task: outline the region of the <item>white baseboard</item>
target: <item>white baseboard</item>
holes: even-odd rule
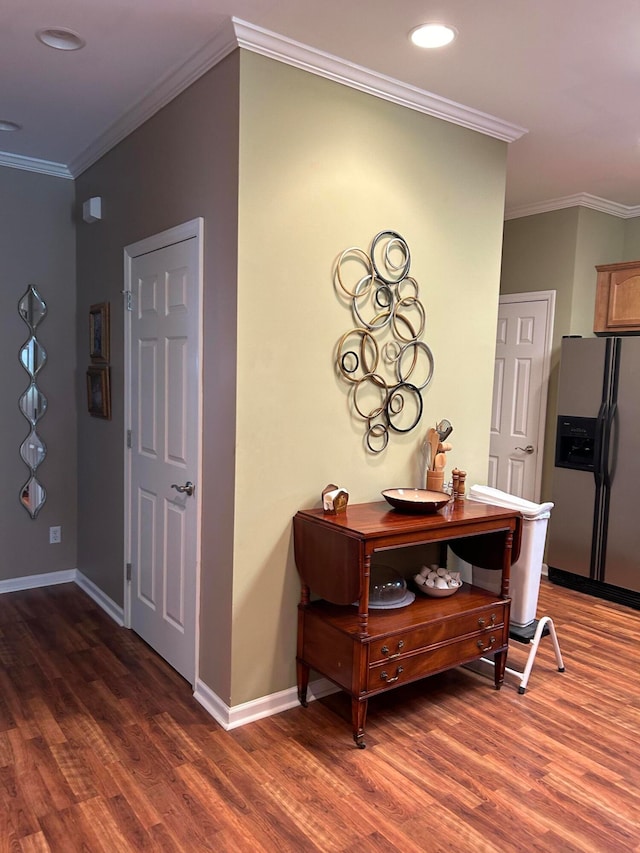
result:
[[[76,582],[76,569],[66,570],[14,578],[0,581],[0,594],[11,592],[55,585],[72,582]]]
[[[75,569],[32,575],[0,581],[0,594],[17,591],[46,587],[66,583],[74,582],[119,625],[123,627],[124,621],[123,608],[119,606],[112,600],[88,578],[80,571]]]
[[[548,566],[546,563],[542,563],[541,571],[541,575],[544,577],[548,577]]]
[[[294,707],[298,705],[297,688],[293,687],[231,707],[226,704],[201,679],[196,679],[194,697],[211,716],[226,730],[230,730]],[[47,573],[0,581],[0,594],[10,592],[49,586],[64,583],[74,582],[120,626],[124,626],[124,611],[93,582],[77,569]],[[316,700],[339,690],[333,683],[326,679],[320,677],[309,684],[308,701]]]
[[[294,687],[231,707],[225,703],[201,680],[197,678],[194,693],[194,697],[221,726],[228,731],[252,722],[281,712],[288,709],[298,706],[297,688]],[[331,682],[324,678],[320,678],[310,683],[308,693],[308,700],[312,701],[335,692],[339,689]]]
[[[124,610],[105,594],[99,587],[83,574],[80,570],[76,570],[76,576],[75,581],[78,586],[115,621],[121,628],[124,624]]]

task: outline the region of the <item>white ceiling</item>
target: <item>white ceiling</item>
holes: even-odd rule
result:
[[[0,161],[25,167],[37,160],[67,167],[73,175],[116,138],[115,131],[164,82],[195,56],[211,55],[210,47],[231,16],[401,82],[496,117],[529,131],[508,145],[507,212],[532,212],[553,200],[584,194],[585,199],[610,201],[618,215],[640,215],[640,2],[634,0],[442,0],[226,0],[3,0],[0,27],[0,119],[17,121],[24,127],[20,133],[0,133]],[[426,20],[447,21],[460,32],[455,43],[438,51],[422,51],[408,43],[407,32]],[[54,51],[37,42],[34,32],[45,27],[67,27],[86,38],[86,48],[75,52]]]

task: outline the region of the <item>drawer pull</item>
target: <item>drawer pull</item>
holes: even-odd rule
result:
[[[399,652],[403,649],[405,644],[403,640],[400,640],[397,645],[398,652],[392,655],[389,654],[389,649],[387,645],[384,645],[381,650],[381,653],[386,656],[391,660],[400,656]]]
[[[398,665],[395,677],[389,677],[387,672],[383,671],[380,676],[382,680],[389,684],[396,682],[399,678],[403,671],[403,667]]]
[[[485,647],[482,639],[477,639],[477,645],[479,649],[483,652],[487,652],[491,650],[491,648],[495,645],[496,641],[495,636],[490,636],[488,645]]]
[[[481,616],[478,620],[478,626],[483,629],[487,624],[485,619]],[[489,622],[490,627],[494,626],[496,622],[496,613],[492,613]]]

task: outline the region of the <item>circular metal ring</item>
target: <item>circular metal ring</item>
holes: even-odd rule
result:
[[[407,296],[403,297],[400,291],[402,286],[406,284],[410,284],[414,288],[414,292],[412,295],[415,299],[419,299],[419,287],[418,283],[415,278],[410,276],[406,276],[403,280],[398,283],[396,290],[398,299],[407,298]]]
[[[353,406],[357,413],[364,419],[369,421],[381,415],[385,410],[387,404],[388,386],[384,379],[376,373],[368,373],[355,382],[353,393]],[[358,390],[366,380],[369,380],[380,389],[382,393],[381,397],[382,401],[379,407],[373,409],[368,413],[363,412],[358,405],[357,396]]]
[[[373,453],[379,453],[383,451],[388,444],[389,438],[389,432],[387,426],[378,422],[377,424],[370,424],[365,434],[365,439],[368,449]],[[376,448],[371,445],[371,438],[382,439],[383,442],[382,447]]]
[[[389,411],[395,415],[399,414],[403,411],[404,407],[404,398],[401,392],[398,391],[390,395],[388,402]],[[399,402],[394,406],[394,400]]]
[[[336,362],[339,371],[349,382],[355,382],[359,380],[351,374],[343,369],[342,358],[342,349],[345,343],[351,335],[356,335],[360,336],[360,363],[364,371],[365,375],[376,372],[379,361],[379,350],[377,342],[371,333],[365,329],[355,328],[346,332],[338,342]],[[373,364],[369,364],[367,360],[366,350],[367,342],[372,346],[374,355]]]
[[[411,260],[409,247],[406,241],[399,233],[392,230],[385,230],[378,233],[373,239],[370,252],[370,259],[376,276],[386,283],[391,285],[396,284],[404,279],[408,274]],[[391,274],[387,276],[382,274],[376,261],[375,254],[375,250],[379,242],[386,237],[392,238],[388,241],[395,246],[399,245],[404,253],[405,259],[403,264],[393,264],[389,266],[387,259],[389,249],[388,244],[383,255],[383,259],[386,267],[385,273],[388,269]]]
[[[384,261],[388,269],[395,271],[402,270],[406,262],[406,255],[407,243],[401,238],[393,238],[387,242],[384,252]],[[395,263],[391,257],[391,251],[395,246],[399,247],[405,259],[399,264]]]
[[[357,321],[366,329],[370,331],[376,331],[385,327],[391,322],[394,305],[394,298],[390,288],[386,284],[380,285],[389,291],[390,301],[389,305],[381,312],[376,315],[371,322],[367,322],[362,316],[358,308],[357,299],[361,296],[360,289],[364,282],[368,280],[366,277],[359,281],[356,290],[356,294],[352,301],[353,312]],[[381,288],[377,287],[376,293]]]
[[[375,289],[374,300],[377,306],[384,309],[392,307],[394,299],[392,290],[390,286],[386,284],[382,284]],[[385,294],[387,298],[387,302],[382,302],[380,299],[381,292]]]
[[[423,401],[419,390],[415,385],[405,382],[401,382],[389,390],[385,407],[386,418],[389,427],[399,433],[408,433],[416,427],[422,417],[423,409]],[[397,427],[393,422],[392,417],[395,413],[390,409],[390,402],[396,394],[400,392],[400,389],[405,389],[414,394],[417,402],[417,415],[412,424],[406,428]]]
[[[406,326],[410,334],[410,338],[405,338],[399,335],[398,336],[403,343],[411,342],[417,338],[417,334],[412,324],[408,318],[401,314],[397,314],[395,319],[403,322]]]
[[[402,341],[407,342],[418,339],[423,333],[426,325],[426,312],[421,302],[416,297],[405,297],[397,301],[393,309],[392,325],[395,333]],[[414,328],[412,326],[403,315],[399,313],[399,308],[411,305],[415,306],[420,314],[420,324],[419,329],[415,330],[412,338],[406,338],[399,332],[396,321],[400,316],[410,328]]]
[[[418,390],[423,390],[431,382],[434,371],[434,360],[432,352],[430,348],[424,341],[415,340],[407,343],[401,348],[399,356],[397,360],[397,374],[399,383],[406,383],[408,379],[413,373],[417,360],[418,354],[418,350],[422,350],[426,353],[429,364],[429,370],[426,380],[421,384],[413,383]],[[414,353],[413,362],[411,367],[405,376],[402,372],[402,359],[405,352],[411,347]]]
[[[341,369],[343,373],[349,374],[354,373],[357,369],[359,365],[359,358],[356,352],[351,350],[345,352],[342,356],[341,361]],[[354,365],[351,369],[346,366],[345,361],[350,355],[354,360]]]
[[[346,295],[352,298],[358,296],[357,288],[363,280],[368,280],[370,284],[373,280],[373,269],[370,257],[365,251],[357,247],[351,247],[344,250],[340,255],[336,264],[336,277],[339,285]],[[363,262],[367,270],[367,274],[364,278],[361,278],[356,288],[356,292],[351,291],[344,283],[342,276],[342,266],[345,260],[351,255]]]
[[[386,343],[385,346],[392,345],[398,347],[398,354],[394,361],[397,361],[402,355],[403,348],[408,343],[412,343],[416,338],[416,333],[410,321],[403,314],[397,314],[394,320],[401,321],[405,324],[410,335],[409,339],[399,336],[403,342],[402,347],[399,342],[394,340]],[[413,361],[407,373],[398,381],[408,381],[414,370],[417,365],[418,354],[418,350],[414,349]],[[388,363],[389,359],[388,353],[385,355],[383,346],[383,354]]]
[[[401,354],[401,347],[397,340],[392,340],[385,343],[382,348],[382,355],[387,363],[391,364],[397,361]]]

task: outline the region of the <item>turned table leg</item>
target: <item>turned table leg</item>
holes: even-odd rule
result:
[[[310,667],[298,659],[296,663],[297,675],[297,682],[298,698],[301,705],[306,708],[308,704],[307,701],[307,694],[310,672]]]
[[[309,604],[310,598],[310,589],[307,584],[301,583],[301,598],[298,610],[297,656],[296,661],[297,683],[298,698],[301,705],[306,708],[307,706],[307,695],[310,672],[310,667],[303,661],[304,653],[304,636],[305,628],[304,624],[305,614],[305,607]]]
[[[366,746],[364,739],[364,733],[366,718],[368,703],[368,699],[362,699],[352,698],[352,715],[353,737],[357,747],[363,750]]]
[[[505,650],[495,654],[494,659],[494,678],[495,688],[499,690],[504,680],[507,656],[507,650]]]

